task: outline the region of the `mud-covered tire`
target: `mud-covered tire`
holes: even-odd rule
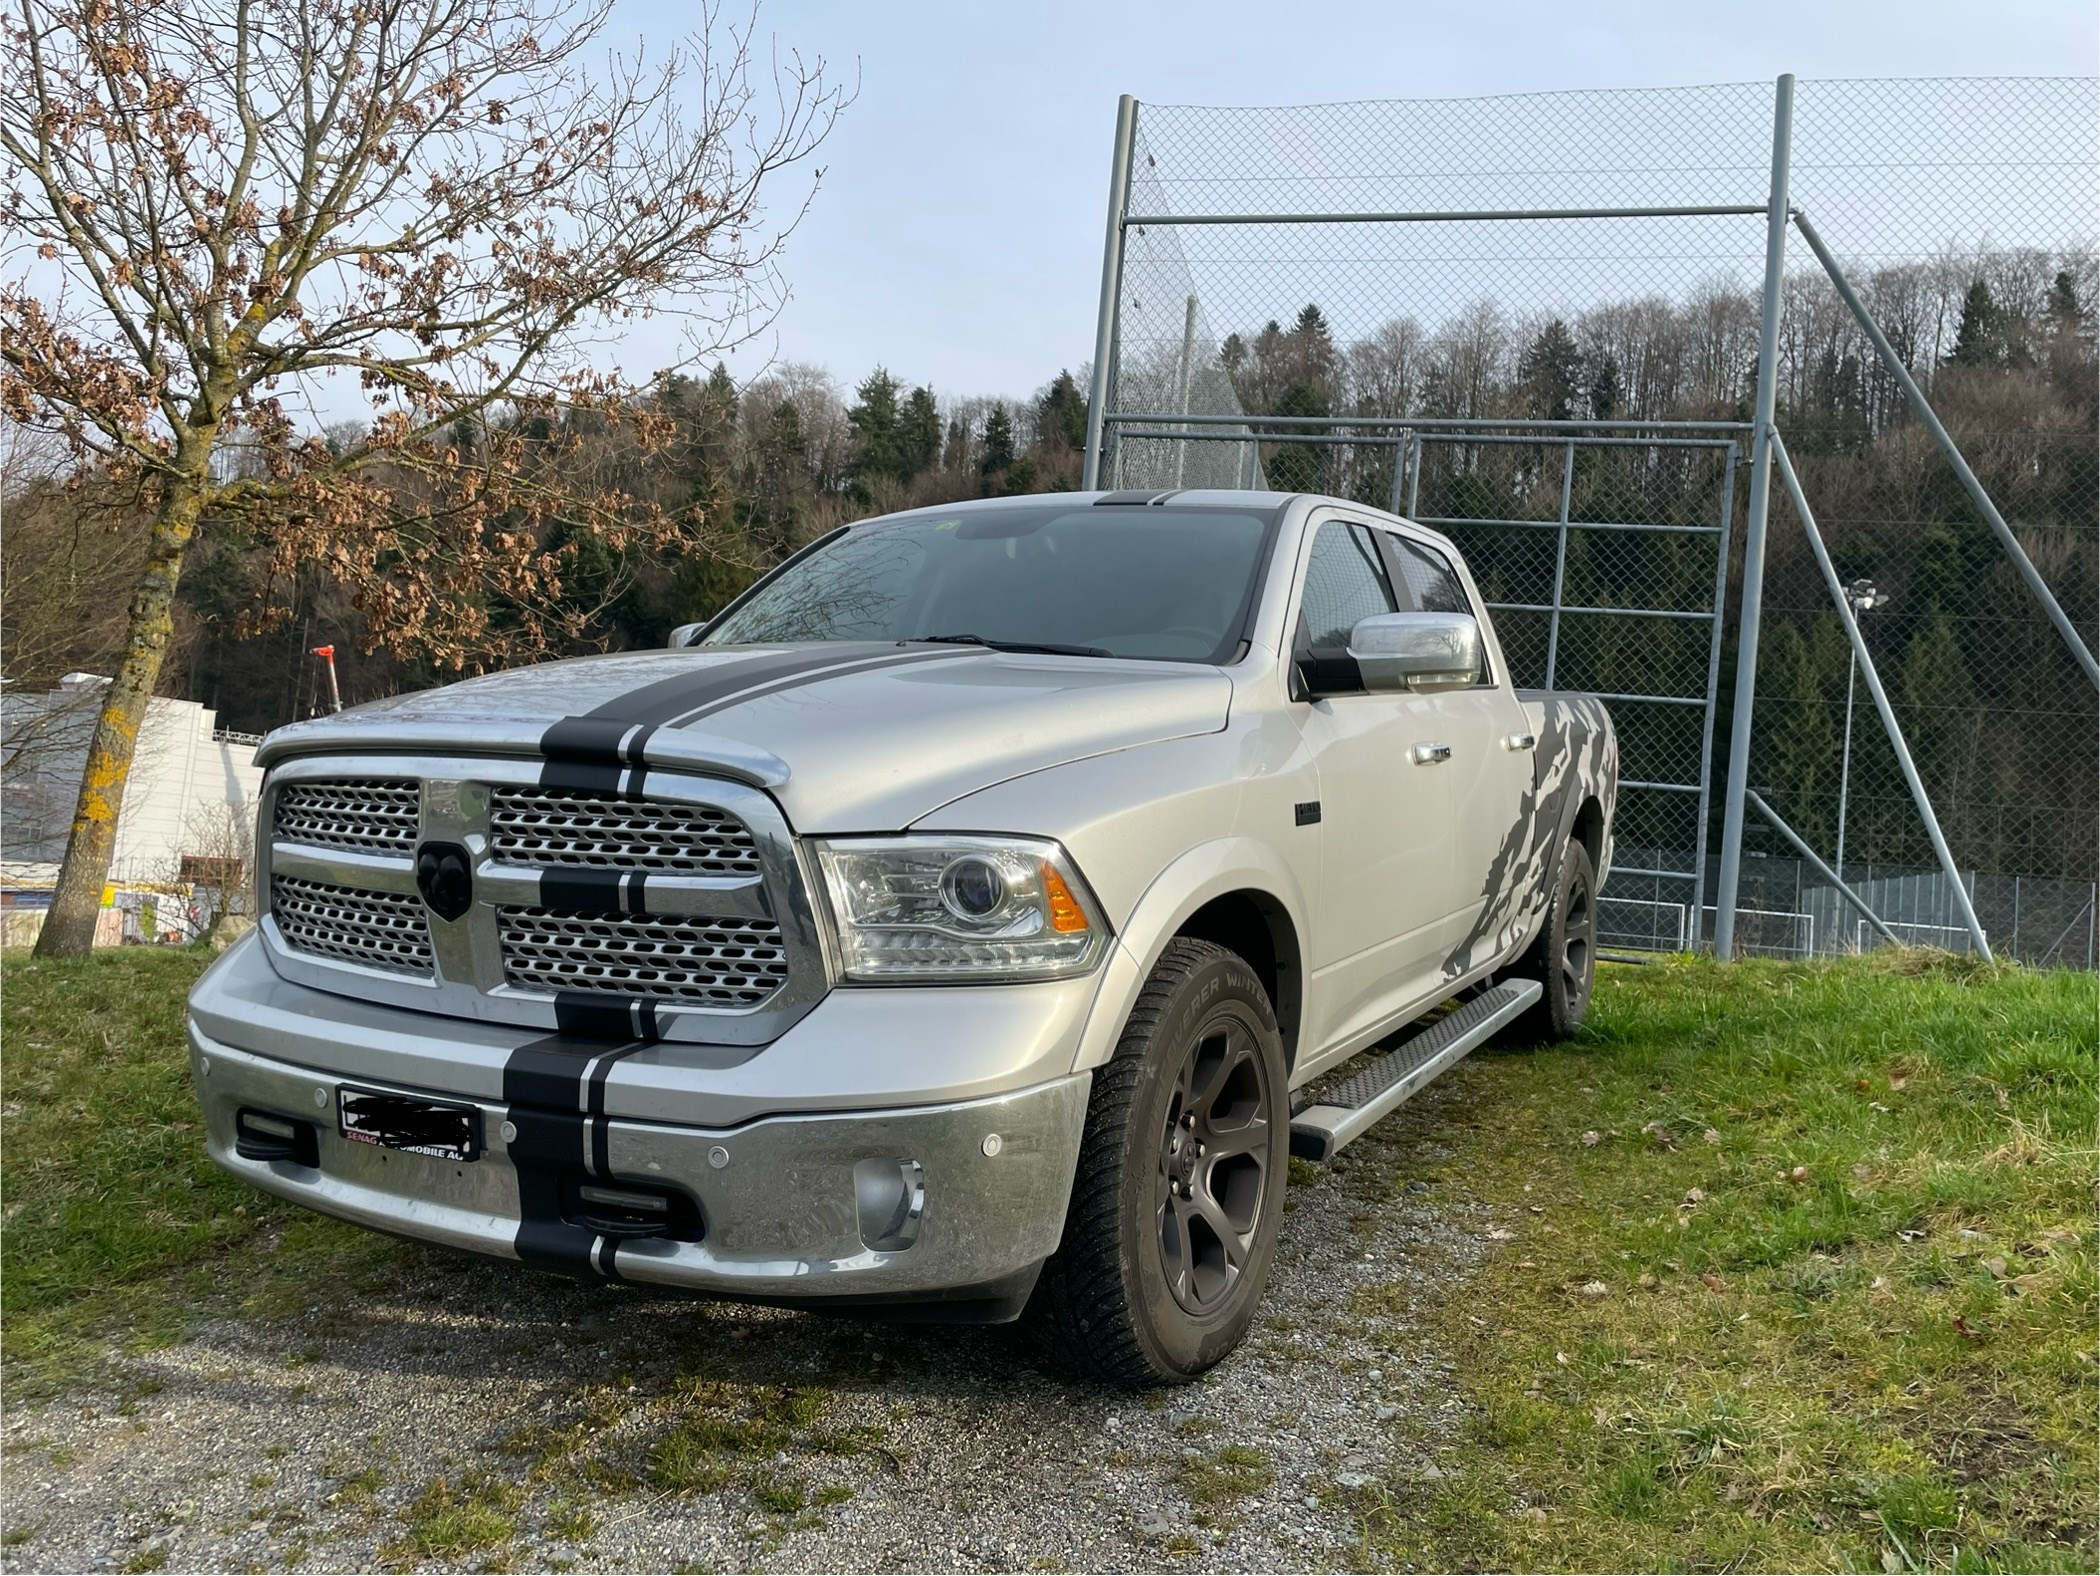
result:
[[[1112,1060],[1095,1072],[1071,1201],[1060,1246],[1045,1267],[1029,1309],[1029,1321],[1055,1361],[1082,1377],[1133,1388],[1191,1381],[1234,1350],[1251,1324],[1273,1259],[1287,1180],[1289,1125],[1287,1076],[1272,1006],[1259,978],[1238,955],[1211,943],[1180,938],[1170,943],[1138,999]]]
[[[1535,941],[1506,972],[1505,977],[1537,980],[1544,989],[1540,1000],[1509,1025],[1502,1038],[1511,1045],[1537,1045],[1565,1040],[1575,1033],[1586,1015],[1592,994],[1596,956],[1596,878],[1588,849],[1579,839],[1568,839],[1548,911]]]

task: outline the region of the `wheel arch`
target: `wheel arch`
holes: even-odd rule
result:
[[[1211,941],[1241,955],[1261,978],[1275,1010],[1287,1066],[1295,1066],[1305,1009],[1306,906],[1296,876],[1274,851],[1250,840],[1233,838],[1201,844],[1177,857],[1146,889],[1121,929],[1081,1039],[1074,1070],[1100,1066],[1111,1058],[1136,999],[1169,942],[1180,936]]]

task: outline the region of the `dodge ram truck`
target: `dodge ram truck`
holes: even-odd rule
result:
[[[266,1191],[366,1226],[553,1272],[794,1305],[992,1322],[1027,1316],[1070,1365],[1112,1383],[1181,1383],[1221,1360],[1248,1330],[1274,1258],[1291,1155],[1322,1162],[1489,1037],[1564,1037],[1587,1009],[1618,777],[1611,719],[1594,697],[1516,691],[1479,591],[1450,540],[1403,519],[1331,497],[1197,490],[1003,498],[874,517],[820,538],[663,650],[586,657],[469,679],[281,729],[263,743],[255,928],[202,976],[188,1003],[191,1066],[215,1161]]]

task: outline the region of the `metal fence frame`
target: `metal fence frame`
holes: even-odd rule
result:
[[[1798,848],[1807,846],[1751,789],[1751,747],[1767,541],[1775,474],[1785,488],[1805,532],[1961,917],[1970,948],[1987,959],[1992,952],[1786,451],[1775,418],[1787,237],[1797,229],[2049,621],[2098,690],[2100,666],[1814,227],[1790,197],[1795,77],[1789,72],[1774,84],[1769,180],[1766,203],[1329,212],[1131,213],[1138,101],[1124,94],[1117,111],[1082,487],[1096,489],[1120,452],[1119,439],[1165,439],[1239,443],[1258,456],[1261,441],[1354,446],[1390,442],[1395,446],[1390,501],[1393,512],[1413,515],[1423,445],[1439,441],[1565,443],[1571,475],[1577,444],[1726,442],[1732,451],[1747,431],[1750,452],[1736,674],[1712,942],[1717,957],[1736,956],[1746,809],[1753,803]],[[1129,234],[1144,227],[1399,224],[1562,219],[1659,219],[1762,214],[1766,222],[1755,394],[1750,424],[1253,416],[1198,415],[1186,410],[1197,298],[1189,296],[1182,359],[1183,411],[1115,411],[1123,273]],[[1705,820],[1729,564],[1724,506],[1699,791],[1702,812],[1695,873],[1628,870],[1626,874],[1691,875],[1693,913],[1703,913],[1706,866]],[[1572,612],[1562,597],[1569,520],[1565,487],[1558,527],[1560,542],[1553,598],[1540,608],[1551,620],[1546,683],[1553,684],[1561,619]],[[1843,893],[1884,935],[1894,932],[1848,887]],[[1437,527],[1494,522],[1423,520]]]

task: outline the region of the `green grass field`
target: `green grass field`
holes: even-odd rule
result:
[[[340,1273],[361,1274],[413,1250],[285,1205],[228,1178],[205,1158],[202,1117],[191,1091],[183,1024],[184,996],[211,956],[200,949],[103,951],[78,962],[49,962],[10,952],[0,964],[0,1289],[0,1334],[14,1400],[34,1397],[94,1370],[107,1346],[136,1348],[181,1338],[199,1317],[245,1312],[268,1314],[295,1298],[323,1261]]]
[[[1441,1478],[1350,1489],[1365,1563],[1436,1568],[2095,1569],[2096,1474],[2095,1104],[2096,984],[2092,975],[1995,970],[1910,954],[1817,967],[1676,962],[1606,970],[1586,1032],[1565,1048],[1474,1057],[1437,1115],[1445,1155],[1399,1166],[1390,1186],[1426,1179],[1491,1220],[1487,1258],[1449,1281],[1446,1330],[1473,1421]],[[132,949],[63,965],[10,956],[4,964],[0,1330],[15,1404],[105,1373],[106,1352],[179,1338],[200,1316],[274,1314],[319,1277],[350,1284],[382,1278],[417,1251],[284,1207],[220,1177],[205,1159],[181,1041],[181,1000],[203,957]]]
[[[1813,966],[1679,962],[1606,970],[1585,1033],[1565,1048],[1478,1057],[1461,1086],[1453,1160],[1421,1170],[1492,1208],[1494,1251],[1472,1283],[1455,1285],[1445,1317],[1473,1408],[1470,1442],[1446,1480],[1364,1498],[1367,1543],[1427,1568],[2094,1570],[2096,1505],[2095,1150],[2096,981],[2092,975],[1997,970],[1916,954]]]

